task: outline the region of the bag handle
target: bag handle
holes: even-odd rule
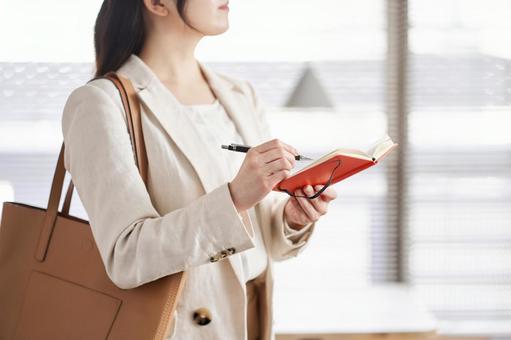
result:
[[[147,173],[148,163],[143,134],[141,120],[140,104],[138,98],[130,80],[120,75],[113,71],[111,71],[102,76],[96,77],[87,82],[97,79],[104,78],[111,80],[119,91],[126,116],[127,127],[131,140],[134,153],[135,161],[144,182],[147,188]],[[66,170],[64,166],[64,142],[62,144],[53,178],[46,212],[35,255],[36,260],[43,262],[45,259],[58,213],[58,206],[60,201]],[[71,178],[69,183],[64,202],[61,215],[68,217],[74,186]]]

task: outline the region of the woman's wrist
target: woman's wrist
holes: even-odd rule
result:
[[[247,209],[242,208],[239,203],[232,185],[232,182],[228,182],[228,188],[231,196],[231,200],[232,200],[237,211],[240,214]]]

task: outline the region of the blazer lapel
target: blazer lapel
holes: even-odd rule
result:
[[[224,169],[225,165],[222,160],[212,156],[203,150],[204,146],[199,133],[193,122],[182,109],[180,104],[174,96],[143,61],[133,53],[126,62],[118,69],[118,73],[130,79],[137,90],[141,102],[159,121],[169,136],[186,157],[197,173],[205,192],[209,192],[225,182],[224,171],[213,171],[217,169]],[[257,122],[252,109],[244,93],[239,86],[222,78],[207,66],[199,62],[202,71],[215,95],[223,106],[235,125],[242,138],[247,145],[255,145],[259,143],[259,138],[256,126]],[[244,286],[243,270],[239,258],[230,256],[228,258],[240,283]]]

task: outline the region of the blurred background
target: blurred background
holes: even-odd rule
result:
[[[388,336],[511,339],[511,0],[257,0],[232,0],[230,5],[230,29],[222,35],[202,39],[196,57],[220,72],[249,80],[265,104],[274,136],[296,147],[303,154],[316,157],[339,147],[365,148],[387,133],[400,146],[381,163],[335,185],[338,197],[318,223],[308,249],[297,257],[275,265],[275,327],[279,339],[341,339],[345,336],[374,337]],[[22,5],[2,0],[0,4],[0,201],[18,201],[45,208],[62,138],[60,124],[61,113],[68,94],[91,78],[94,66],[93,25],[101,0],[47,1],[26,0]],[[76,194],[70,213],[87,218]]]

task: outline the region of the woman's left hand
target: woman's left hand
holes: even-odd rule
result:
[[[329,202],[337,198],[337,194],[335,190],[331,185],[326,190],[321,193],[321,195],[313,199],[309,199],[304,197],[289,197],[288,201],[284,209],[285,218],[291,228],[299,230],[309,223],[317,221],[321,216],[327,213]],[[294,195],[302,195],[311,196],[322,188],[324,185],[314,185],[314,191],[311,185],[308,185],[300,189],[295,190]]]

